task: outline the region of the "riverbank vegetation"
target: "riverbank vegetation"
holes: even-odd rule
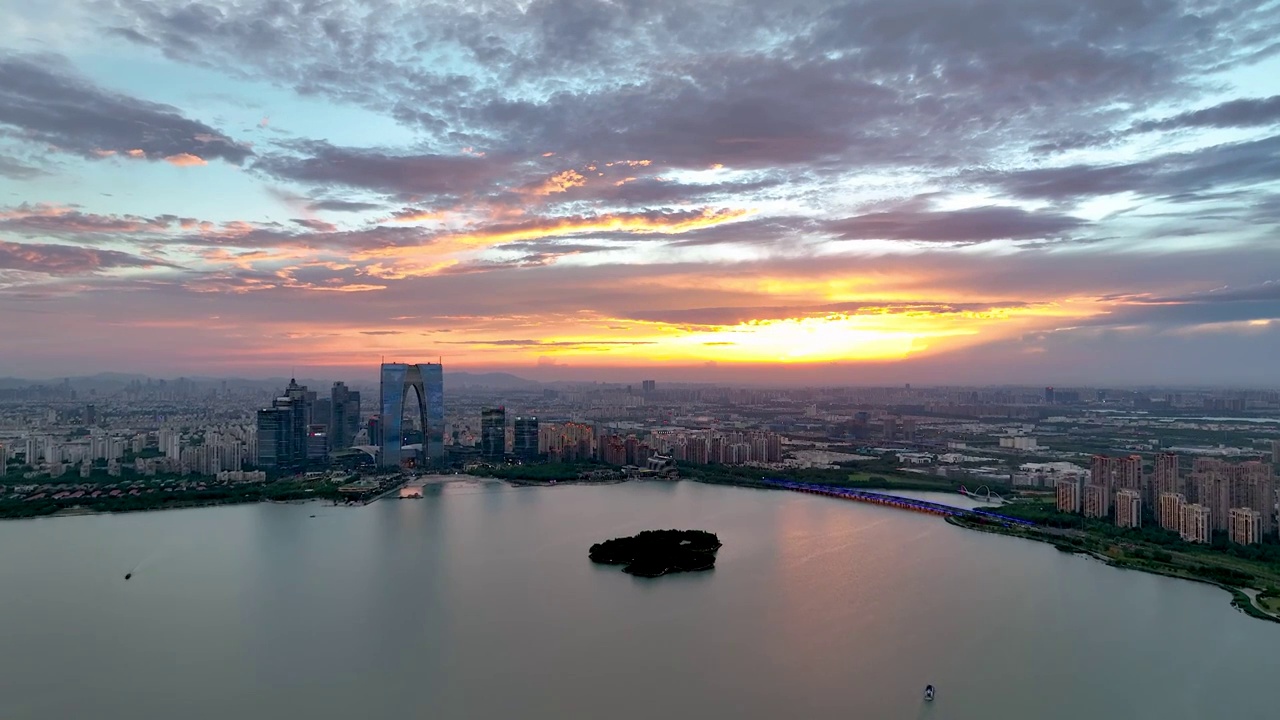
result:
[[[98,497],[93,497],[93,491],[78,490],[67,497],[54,498],[55,492],[37,493],[44,496],[34,499],[0,499],[0,519],[17,519],[69,514],[129,512],[270,501],[279,502],[318,499],[336,499],[340,497],[335,483],[290,479],[264,483],[220,484],[205,484],[201,487],[186,481],[147,478],[153,482],[132,487],[130,483],[121,483],[124,490],[113,496],[107,488],[122,490],[113,484],[103,487]]]
[[[707,570],[714,566],[716,552],[722,545],[715,533],[698,530],[652,530],[642,532],[634,536],[616,538],[592,545],[589,551],[590,561],[603,564],[621,564],[625,573],[644,577],[656,577],[671,573]]]
[[[1058,512],[1049,500],[1024,499],[1000,507],[1001,514],[1033,521],[1037,527],[1013,526],[985,523],[980,525],[968,519],[952,518],[948,520],[956,525],[1051,543],[1061,550],[1091,555],[1116,567],[1130,568],[1167,576],[1210,583],[1231,591],[1234,605],[1253,617],[1280,622],[1272,613],[1280,608],[1280,546],[1273,544],[1242,546],[1226,542],[1225,538],[1216,538],[1213,545],[1186,543],[1176,534],[1158,527],[1118,528],[1111,523]],[[1259,590],[1259,600],[1256,606],[1240,588]]]

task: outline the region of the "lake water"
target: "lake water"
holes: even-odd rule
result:
[[[1280,626],[1246,618],[1216,588],[1116,569],[1041,544],[954,528],[933,516],[801,494],[679,483],[513,488],[490,480],[428,484],[421,500],[387,500],[360,509],[302,505],[260,505],[0,523],[0,717],[168,720],[175,718],[605,718],[890,719],[1115,718],[1249,718],[1270,716]],[[714,530],[724,543],[712,572],[644,580],[587,561],[591,543],[647,528]],[[920,700],[926,682],[939,688],[933,704]]]

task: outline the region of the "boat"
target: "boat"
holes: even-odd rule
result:
[[[127,574],[126,572],[125,579],[126,581],[130,579],[132,576],[132,572],[128,572]]]
[[[926,686],[924,693],[924,701],[933,701],[935,692],[934,686],[930,684]]]

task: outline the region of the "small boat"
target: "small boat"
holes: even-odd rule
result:
[[[934,686],[930,684],[931,685],[927,685],[924,691],[924,701],[933,701],[935,692]]]
[[[313,514],[308,517],[312,518],[314,518],[317,516]]]
[[[128,572],[127,574],[126,572],[125,579],[126,581],[130,579],[132,576],[132,572]]]

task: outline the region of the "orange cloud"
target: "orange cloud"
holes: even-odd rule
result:
[[[181,153],[169,156],[164,159],[169,163],[179,167],[198,166],[207,165],[207,161],[200,157],[189,153]]]
[[[586,182],[583,175],[575,170],[569,169],[551,176],[541,183],[528,189],[529,194],[541,196],[564,192],[574,187],[584,186]]]
[[[136,158],[145,158],[146,156],[145,152],[140,149],[129,149],[126,153],[129,157]]]

